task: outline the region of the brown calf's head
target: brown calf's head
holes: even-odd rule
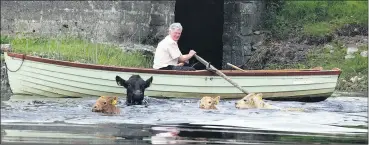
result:
[[[116,107],[117,101],[118,98],[116,97],[104,96],[102,96],[98,98],[92,109],[92,112],[99,112],[113,114],[119,114],[120,112],[119,108]]]
[[[265,103],[262,99],[262,93],[251,93],[249,94],[235,103],[235,107],[239,109],[243,109],[256,108],[265,108]]]
[[[217,109],[216,106],[217,105],[219,104],[220,96],[212,97],[208,96],[204,96],[200,101],[200,106],[198,106],[202,109]]]

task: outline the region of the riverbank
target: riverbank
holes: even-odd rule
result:
[[[77,38],[64,36],[66,37],[49,38],[37,36],[27,36],[23,35],[11,36],[6,36],[2,35],[1,38],[2,49],[7,49],[13,52],[46,58],[82,63],[95,64],[113,66],[138,67],[139,68],[151,68],[152,64],[153,54],[152,55],[153,47],[150,46],[127,43],[119,45],[107,44],[99,44]],[[3,52],[1,52],[1,95],[9,97],[12,94],[9,86],[4,59]]]
[[[12,51],[13,52],[53,59],[75,62],[94,64],[116,66],[136,67],[145,68],[150,68],[152,65],[152,56],[148,53],[144,53],[145,48],[149,47],[150,49],[154,49],[147,46],[138,46],[135,44],[127,43],[119,45],[109,44],[94,43],[90,41],[81,39],[76,37],[65,36],[50,38],[39,36],[23,35],[9,36],[5,36],[1,35],[1,44],[10,44]],[[141,49],[136,49],[133,47],[141,47]]]
[[[286,40],[269,42],[264,44],[254,51],[252,56],[248,63],[243,66],[243,69],[307,69],[317,67],[322,67],[327,70],[334,68],[340,68],[342,72],[339,78],[336,89],[339,91],[358,92],[368,92],[368,54],[367,36],[358,36],[352,37],[342,36],[336,38],[331,42],[320,45],[309,45]]]
[[[342,69],[342,74],[340,75],[336,89],[345,92],[368,92],[368,6],[367,1],[284,1],[278,0],[272,2],[267,5],[267,11],[265,15],[265,19],[264,28],[270,32],[263,41],[254,46],[248,62],[241,67],[244,69],[276,69],[307,68],[322,67],[325,69],[331,69],[336,67]]]

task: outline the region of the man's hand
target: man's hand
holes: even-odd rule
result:
[[[183,66],[185,64],[183,63],[178,63],[177,66]]]
[[[190,50],[188,54],[184,55],[181,55],[179,58],[179,62],[183,62],[187,61],[193,57],[196,53],[194,50]]]
[[[195,55],[197,53],[193,50],[190,50],[189,53],[191,56]]]

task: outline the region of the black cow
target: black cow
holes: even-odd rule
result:
[[[152,75],[150,78],[145,81],[138,75],[132,75],[127,81],[118,76],[116,76],[116,81],[119,86],[123,86],[127,91],[126,105],[142,105],[142,102],[144,98],[144,93],[145,89],[149,87],[151,84],[153,80],[153,79]]]

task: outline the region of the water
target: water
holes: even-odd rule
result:
[[[146,107],[142,106],[123,106],[124,98],[120,97],[120,101],[118,105],[121,109],[121,115],[112,116],[91,112],[91,108],[97,98],[48,98],[24,96],[14,96],[9,100],[3,99],[1,106],[1,132],[3,142],[38,143],[67,143],[98,144],[158,144],[211,143],[232,144],[277,143],[285,144],[304,143],[333,143],[368,144],[367,97],[333,97],[321,102],[314,103],[271,101],[265,101],[279,107],[305,108],[305,112],[253,109],[239,110],[234,107],[235,100],[221,100],[217,110],[202,110],[198,108],[198,99],[164,99],[146,98],[150,105]]]

